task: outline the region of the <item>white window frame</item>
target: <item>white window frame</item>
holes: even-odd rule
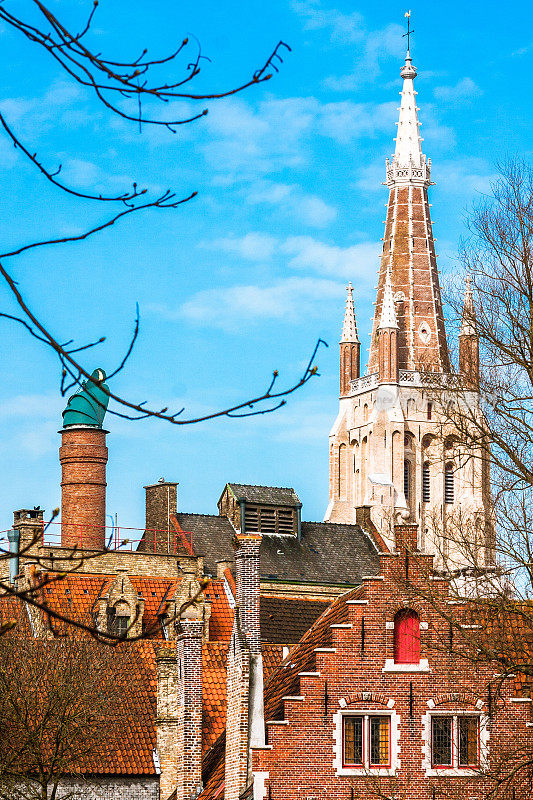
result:
[[[461,710],[432,710],[422,716],[423,742],[422,752],[423,756],[423,766],[426,776],[457,777],[470,777],[478,775],[486,770],[488,761],[488,747],[490,734],[487,716],[474,709],[463,709]],[[458,718],[464,716],[477,717],[479,721],[479,767],[459,767],[458,762]],[[433,767],[432,762],[432,730],[431,720],[436,717],[449,717],[453,718],[452,749],[452,758],[453,766]]]
[[[399,738],[400,718],[399,714],[387,706],[386,708],[369,710],[364,709],[341,710],[333,716],[334,728],[334,754],[333,765],[336,775],[366,776],[370,775],[385,776],[394,776],[400,767],[399,752]],[[344,752],[344,726],[343,721],[344,717],[352,717],[361,716],[365,718],[363,735],[367,738],[368,724],[368,718],[372,716],[390,717],[390,767],[369,766],[368,759],[368,746],[364,747],[365,759],[365,767],[354,767],[344,766],[343,758]]]

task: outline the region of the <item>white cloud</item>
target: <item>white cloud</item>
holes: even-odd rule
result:
[[[304,29],[309,30],[329,29],[332,41],[348,44],[360,41],[364,34],[363,17],[358,11],[345,14],[335,9],[323,9],[317,0],[293,0],[291,6],[294,12],[305,19]]]
[[[26,419],[28,418],[44,420],[45,419],[52,419],[59,416],[61,408],[65,405],[65,400],[56,394],[52,395],[43,395],[35,394],[33,395],[20,395],[9,398],[0,402],[0,419],[10,419],[19,416]]]
[[[464,77],[458,81],[454,86],[439,86],[434,88],[434,95],[438,100],[446,102],[455,102],[463,100],[470,100],[481,95],[483,93],[479,86],[469,77]]]
[[[335,276],[345,281],[349,280],[356,281],[360,286],[374,278],[379,264],[380,247],[378,243],[364,242],[344,248],[334,245],[330,245],[307,236],[298,236],[287,239],[281,246],[281,251],[293,256],[289,262],[289,267],[297,269],[310,269],[322,275]]]
[[[203,245],[212,249],[236,254],[245,259],[253,261],[259,261],[270,260],[274,253],[277,241],[274,237],[266,234],[255,232],[251,232],[242,237],[224,237]]]
[[[312,227],[322,228],[330,224],[337,217],[337,210],[316,195],[307,194],[296,184],[289,185],[271,182],[265,180],[255,184],[247,198],[249,203],[259,205],[264,204],[276,206],[285,214],[290,214],[292,218]]]
[[[348,144],[360,138],[372,136],[385,130],[392,130],[397,104],[393,102],[378,104],[345,102],[321,103],[316,97],[292,97],[266,100],[254,107],[242,99],[228,99],[224,105],[214,107],[206,122],[209,140],[202,143],[200,147],[217,183],[227,185],[240,181],[262,179],[285,168],[299,168],[311,159],[311,139],[316,134],[342,144]]]
[[[337,91],[350,91],[361,85],[375,80],[381,73],[381,62],[389,57],[401,58],[405,52],[405,46],[402,38],[403,30],[398,24],[389,24],[385,28],[368,32],[364,34],[362,49],[355,61],[353,69],[347,75],[337,76],[330,76],[323,81],[327,87]]]
[[[280,320],[289,321],[293,323],[308,320],[310,316],[320,316],[323,312],[324,300],[341,298],[344,293],[344,287],[340,282],[306,277],[301,278],[291,277],[266,286],[244,285],[216,288],[200,291],[176,310],[171,310],[162,306],[151,305],[150,311],[172,321],[179,320],[187,320],[194,324],[220,328],[232,332],[243,332],[243,324],[261,323],[267,320]]]
[[[472,157],[439,161],[437,181],[440,190],[457,194],[467,195],[491,192],[491,184],[498,176],[490,170],[489,166],[484,159]]]

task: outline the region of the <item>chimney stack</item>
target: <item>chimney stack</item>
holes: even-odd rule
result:
[[[263,697],[263,670],[261,650],[260,611],[260,554],[261,534],[237,534],[234,538],[236,573],[236,603],[233,630],[228,654],[227,683],[226,757],[225,778],[225,800],[238,800],[242,792],[251,783],[250,748],[264,746],[265,740]]]
[[[157,483],[144,486],[146,497],[146,510],[145,533],[143,539],[143,549],[152,552],[175,552],[175,530],[170,521],[169,516],[177,513],[177,482],[169,482],[162,478]]]
[[[88,550],[101,550],[105,549],[106,489],[106,467],[108,456],[106,444],[106,432],[102,426],[109,399],[109,387],[105,384],[106,372],[99,367],[81,385],[77,393],[70,397],[66,408],[63,412],[62,444],[58,453],[62,469],[61,532],[61,546],[69,548],[76,547]]]
[[[86,425],[79,425],[61,429],[62,444],[58,453],[62,469],[61,526],[61,547],[76,547],[87,550],[103,550],[105,546],[106,490],[106,466],[108,458],[106,443],[107,430]]]
[[[175,646],[160,648],[156,654],[157,668],[157,749],[160,765],[160,798],[167,798],[175,792],[175,800],[191,800],[199,794],[202,788],[201,772],[202,764],[202,635],[203,625],[201,611],[190,606],[180,617],[181,633]]]

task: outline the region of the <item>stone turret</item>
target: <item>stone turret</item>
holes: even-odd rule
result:
[[[347,295],[344,319],[342,333],[340,343],[340,395],[344,396],[350,393],[350,382],[360,376],[360,351],[361,347],[357,329],[354,306],[353,295],[353,288],[351,282],[347,287]]]

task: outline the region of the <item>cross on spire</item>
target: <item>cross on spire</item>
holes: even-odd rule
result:
[[[410,37],[413,32],[414,34],[414,30],[410,28],[410,20],[411,10],[408,11],[404,13],[406,14],[404,15],[407,19],[407,31],[404,35],[403,33],[403,38],[407,37],[407,50],[409,53],[410,49]]]

